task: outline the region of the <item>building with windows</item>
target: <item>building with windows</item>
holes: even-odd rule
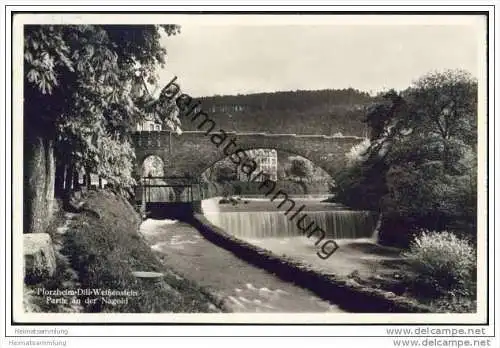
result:
[[[163,128],[161,120],[158,118],[156,114],[152,113],[153,114],[148,115],[146,119],[139,123],[137,125],[136,129],[139,131],[161,131]]]
[[[263,173],[267,174],[267,177],[263,175],[259,176],[255,181],[263,181],[267,178],[271,180],[276,181],[277,179],[278,167],[278,160],[277,151],[273,149],[258,149],[254,150],[247,150],[246,152],[249,158],[255,161],[257,165],[256,169],[253,173],[253,175],[256,175],[262,171]],[[240,181],[248,181],[248,177],[246,173],[241,170],[241,167],[238,167],[238,171],[237,176]]]

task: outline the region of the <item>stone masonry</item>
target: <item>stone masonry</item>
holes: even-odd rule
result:
[[[202,131],[188,131],[178,134],[167,131],[154,131],[146,132],[135,132],[133,136],[136,152],[136,175],[139,176],[144,159],[151,155],[155,155],[161,158],[164,164],[164,172],[166,176],[184,176],[199,177],[208,168],[218,161],[228,156],[222,151],[231,138],[235,138],[236,147],[231,147],[231,152],[239,148],[246,150],[262,148],[274,149],[305,157],[333,176],[346,164],[346,153],[355,145],[363,141],[362,137],[347,136],[304,135],[288,134],[250,133],[240,133],[228,132],[227,140],[218,147],[211,140],[211,135],[216,133],[215,131],[207,135]]]

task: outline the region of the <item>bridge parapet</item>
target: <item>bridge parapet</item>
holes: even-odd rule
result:
[[[280,137],[288,137],[311,138],[318,138],[335,139],[340,138],[355,139],[364,140],[364,137],[343,135],[300,134],[292,133],[280,133],[258,132],[245,132],[227,131],[225,132],[227,135],[246,136],[257,136]],[[134,138],[146,139],[149,138],[164,138],[172,135],[173,136],[188,136],[192,135],[199,136],[209,137],[216,132],[215,131],[209,134],[204,131],[184,131],[180,134],[167,130],[155,131],[147,130],[132,132]]]
[[[136,146],[140,148],[155,148],[169,146],[170,132],[150,131],[139,131],[141,132],[136,132],[132,134],[132,138]]]

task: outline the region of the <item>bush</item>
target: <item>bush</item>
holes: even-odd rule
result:
[[[476,265],[475,250],[466,240],[457,238],[454,234],[445,231],[441,232],[433,232],[423,231],[420,235],[416,237],[411,244],[409,250],[403,254],[410,265],[417,275],[413,278],[413,284],[416,290],[432,295],[448,295],[452,294],[468,296],[473,294]]]
[[[470,297],[460,296],[447,296],[435,300],[430,303],[431,307],[435,309],[436,312],[440,313],[474,313],[477,309],[477,305],[475,299],[471,299]]]
[[[413,290],[424,296],[434,297],[439,296],[465,296],[470,297],[475,295],[475,288],[476,258],[474,249],[466,240],[458,238],[453,234],[447,231],[439,232],[435,232],[423,231],[420,235],[415,238],[410,246],[409,251],[403,253],[412,269],[416,274],[411,281]]]
[[[350,167],[363,162],[367,159],[368,155],[368,150],[371,144],[371,143],[369,139],[365,139],[360,143],[354,145],[346,155],[347,159],[347,166]]]

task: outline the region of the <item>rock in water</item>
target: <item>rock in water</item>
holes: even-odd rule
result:
[[[45,278],[53,276],[56,269],[56,259],[50,235],[46,233],[23,234],[24,242],[23,241],[24,256],[24,271],[25,281],[31,284],[39,282]]]

